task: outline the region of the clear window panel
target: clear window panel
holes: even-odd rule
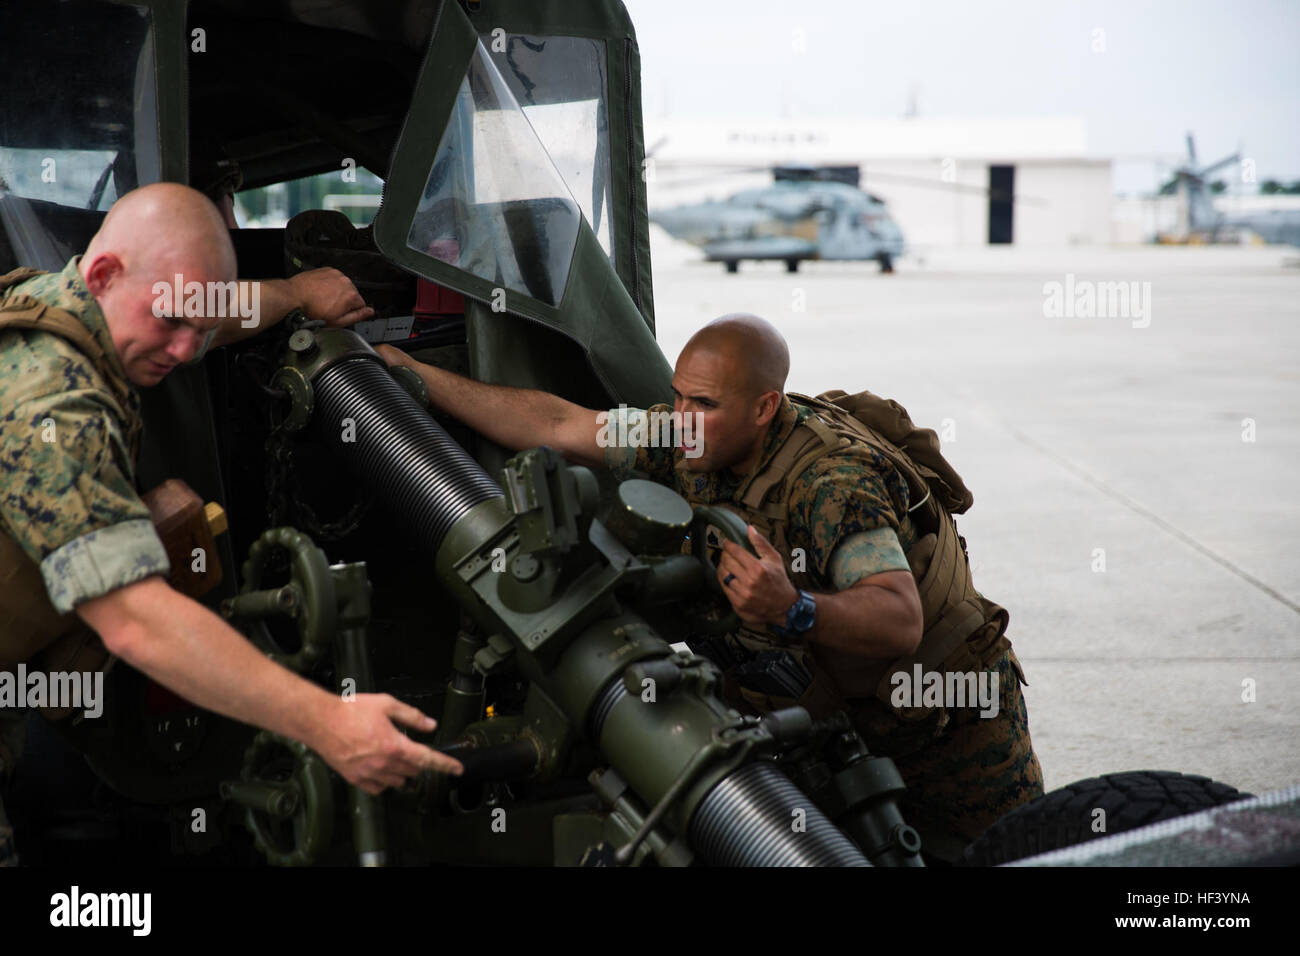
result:
[[[609,132],[607,108],[607,61],[604,40],[564,36],[497,35],[486,34],[481,38],[493,61],[565,181],[596,236],[613,265]]]
[[[435,157],[406,240],[409,247],[490,282],[554,306],[562,299],[582,214],[564,180],[511,91],[480,43],[474,54]]]

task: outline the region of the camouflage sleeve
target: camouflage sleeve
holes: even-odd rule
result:
[[[647,409],[636,409],[623,406],[609,410],[599,422],[598,442],[604,449],[606,465],[618,480],[625,480],[640,472],[656,482],[673,485],[674,448],[677,438],[670,416],[672,409],[668,404],[656,404]]]
[[[128,452],[118,422],[96,391],[84,389],[22,401],[0,418],[0,521],[18,544],[39,565],[51,600],[58,612],[68,612],[78,604],[155,574],[167,574],[170,566],[147,509],[133,488]]]
[[[884,572],[898,570],[909,571],[910,567],[896,534],[892,528],[882,527],[870,531],[854,533],[843,538],[832,552],[828,568],[828,577],[833,588],[838,591],[847,589],[862,579]]]
[[[796,479],[791,494],[789,538],[790,548],[804,548],[808,569],[823,586],[830,586],[832,579],[831,558],[840,543],[857,534],[883,528],[891,529],[899,539],[901,549],[909,545],[900,535],[900,522],[910,502],[905,480],[885,458],[870,448],[858,446],[844,452],[828,456],[814,463]]]

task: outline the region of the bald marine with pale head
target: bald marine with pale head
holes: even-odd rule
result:
[[[156,283],[165,282],[170,287],[179,275],[184,283],[234,282],[236,278],[236,258],[226,225],[215,205],[199,191],[177,183],[157,183],[129,191],[113,204],[78,265],[80,275],[103,313],[112,341],[129,379],[136,385],[155,385],[174,368],[194,358],[207,335],[221,323],[218,317],[156,316]]]
[[[746,475],[757,462],[771,423],[781,409],[789,366],[789,352],[784,338],[769,322],[753,314],[731,313],[714,320],[691,336],[678,358],[672,382],[675,412],[699,415],[692,455],[684,458],[690,471],[717,471],[726,468],[739,475]]]

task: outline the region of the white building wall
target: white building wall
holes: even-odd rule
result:
[[[864,188],[887,201],[910,246],[979,245],[987,244],[989,165],[1012,165],[1016,168],[1013,244],[1027,246],[1058,246],[1080,244],[1103,244],[1111,241],[1111,162],[1079,159],[1054,161],[976,160],[864,161]]]
[[[1015,245],[1030,246],[1105,244],[1111,240],[1112,216],[1112,184],[1110,161],[1068,160],[1064,161],[1031,161],[1015,164],[1015,191],[1018,198],[1014,208],[1013,238]]]
[[[1111,242],[1118,244],[1140,244],[1152,242],[1158,233],[1172,234],[1177,231],[1179,220],[1179,199],[1173,196],[1155,197],[1131,197],[1119,198],[1114,201],[1112,215]]]

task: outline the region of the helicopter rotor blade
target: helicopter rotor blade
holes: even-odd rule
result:
[[[1234,153],[1200,170],[1197,175],[1202,179],[1206,179],[1214,172],[1225,166],[1239,162],[1240,158],[1240,153]]]

